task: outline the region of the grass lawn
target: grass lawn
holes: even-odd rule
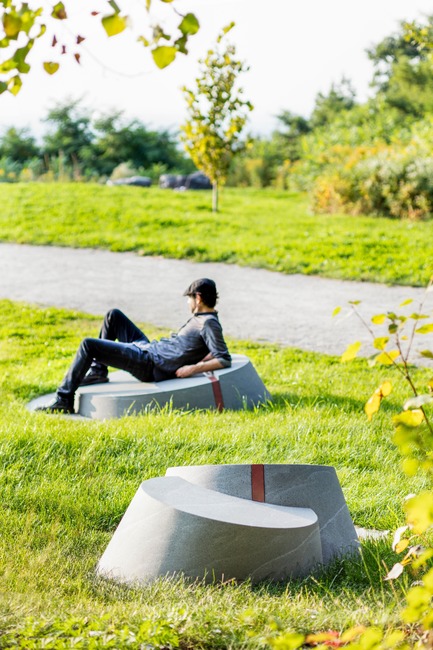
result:
[[[278,585],[229,584],[210,586],[163,580],[141,588],[128,588],[95,578],[94,567],[142,479],[163,475],[169,465],[215,463],[307,463],[335,465],[355,524],[378,529],[394,529],[403,519],[401,504],[405,495],[422,487],[420,477],[410,479],[401,473],[399,456],[391,440],[390,416],[398,411],[406,392],[400,384],[370,425],[363,414],[363,403],[390,371],[369,368],[365,359],[342,365],[336,358],[268,345],[229,341],[232,351],[248,354],[274,397],[274,404],[252,412],[163,412],[102,422],[75,422],[56,416],[28,413],[24,403],[35,396],[55,389],[83,335],[97,335],[100,319],[65,310],[36,308],[0,300],[0,490],[3,498],[0,516],[0,648],[150,648],[154,647],[209,648],[290,648],[280,640],[287,631],[340,630],[355,624],[391,625],[409,582],[406,576],[392,584],[383,581],[384,572],[396,561],[388,540],[363,542],[360,557],[339,562],[319,576]],[[169,194],[173,202],[184,198]]]
[[[56,244],[64,246],[106,248],[117,251],[136,251],[143,255],[158,255],[202,261],[218,261],[271,269],[288,273],[317,274],[334,278],[414,285],[425,285],[433,271],[433,264],[429,243],[433,236],[433,222],[405,222],[381,218],[334,215],[310,215],[306,195],[271,190],[225,189],[221,197],[221,212],[216,216],[210,211],[211,197],[209,192],[174,192],[155,188],[115,187],[80,184],[0,184],[0,241],[39,244]]]

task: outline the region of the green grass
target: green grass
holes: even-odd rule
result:
[[[105,248],[117,251],[136,251],[143,255],[156,255],[200,261],[217,261],[266,268],[287,273],[317,274],[334,278],[425,286],[433,270],[429,242],[433,235],[433,221],[415,223],[368,217],[352,217],[341,215],[310,215],[306,195],[267,190],[227,189],[222,193],[220,213],[216,216],[210,211],[211,199],[209,192],[178,193],[154,188],[148,190],[132,187],[112,187],[78,184],[0,184],[0,240],[37,244],[56,244],[64,246]]]
[[[394,529],[403,519],[401,504],[405,495],[422,487],[421,478],[408,479],[400,470],[400,458],[391,440],[390,416],[398,411],[406,392],[399,384],[371,425],[363,414],[363,403],[388,372],[368,368],[365,360],[342,365],[336,358],[268,345],[229,341],[232,351],[248,354],[274,397],[273,404],[255,411],[183,413],[169,410],[104,422],[82,422],[26,411],[26,400],[55,389],[83,335],[97,335],[100,319],[55,308],[47,310],[0,300],[0,492],[2,496],[0,524],[0,647],[49,648],[155,647],[210,648],[247,648],[270,647],[271,639],[288,630],[311,631],[337,629],[360,623],[391,625],[408,584],[408,577],[392,585],[383,582],[384,569],[395,562],[389,540],[364,543],[359,558],[339,562],[319,576],[278,585],[225,584],[207,586],[163,579],[143,588],[128,588],[95,578],[94,567],[141,481],[164,474],[167,466],[209,463],[310,463],[335,465],[355,524],[380,529]],[[146,327],[152,336],[162,333]]]

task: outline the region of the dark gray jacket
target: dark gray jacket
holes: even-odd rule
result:
[[[224,339],[221,325],[218,318],[217,312],[205,312],[195,314],[181,327],[177,334],[173,334],[168,338],[164,338],[146,343],[138,341],[136,345],[141,348],[147,350],[154,364],[154,377],[157,382],[174,376],[177,369],[185,365],[192,365],[198,363],[209,353],[220,362],[223,367],[229,367],[231,363],[231,357]]]

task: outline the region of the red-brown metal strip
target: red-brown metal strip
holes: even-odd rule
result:
[[[211,382],[216,406],[219,412],[224,411],[224,404],[223,397],[219,380],[212,372],[207,375]]]
[[[265,502],[265,494],[264,471],[264,464],[252,464],[251,467],[251,476],[252,496],[252,500],[261,502]]]

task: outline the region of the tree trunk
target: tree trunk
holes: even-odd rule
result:
[[[218,183],[216,180],[212,185],[213,188],[212,193],[212,211],[214,212],[218,212]]]

